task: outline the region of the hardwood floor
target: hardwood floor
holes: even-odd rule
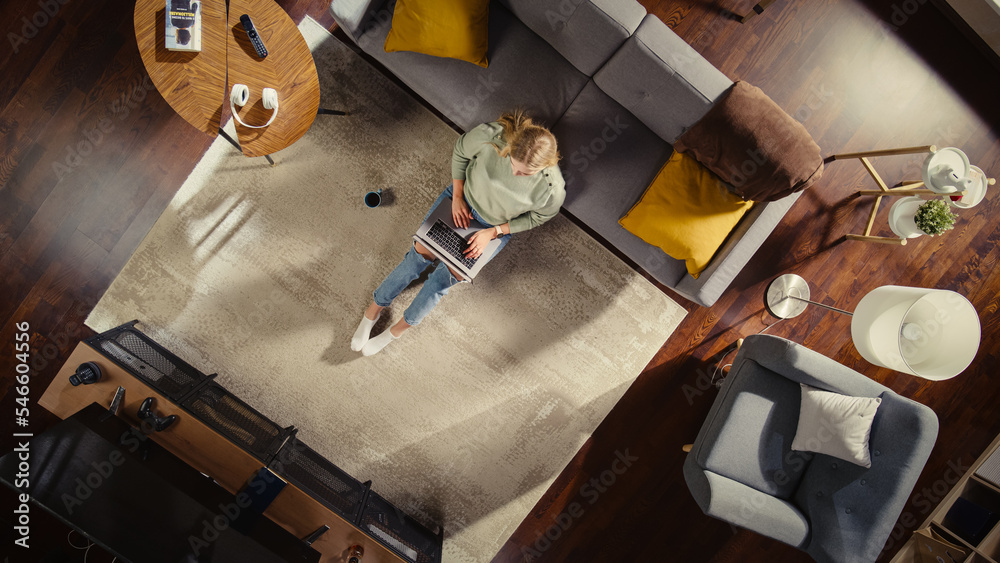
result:
[[[769,332],[801,342],[932,408],[942,420],[939,439],[905,512],[919,524],[930,510],[915,495],[938,501],[932,486],[943,481],[950,465],[969,465],[1000,430],[1000,386],[995,378],[1000,361],[996,311],[1000,305],[998,194],[993,190],[979,207],[962,212],[955,230],[937,238],[923,237],[902,248],[845,241],[843,234],[863,231],[870,202],[849,196],[855,190],[874,186],[856,160],[829,163],[822,179],[803,195],[721,300],[711,309],[686,305],[690,314],[505,545],[494,561],[580,561],[806,561],[803,553],[701,515],[683,483],[681,445],[693,440],[716,394],[704,384],[715,355],[737,338],[758,332],[774,319],[763,317],[763,288],[776,275],[794,271],[809,280],[815,300],[850,310],[870,289],[887,284],[953,289],[969,297],[980,313],[984,337],[978,356],[967,372],[952,380],[933,383],[875,367],[862,360],[850,342],[849,318],[814,307],[798,318],[775,325]],[[96,0],[61,4],[56,16],[40,16],[37,2],[4,2],[0,7],[12,46],[0,65],[5,80],[0,86],[0,268],[5,282],[0,297],[0,345],[13,342],[16,323],[29,322],[33,352],[32,405],[36,402],[77,341],[90,333],[82,321],[129,258],[211,141],[175,115],[149,83],[135,45],[130,6]],[[985,171],[1000,176],[1000,107],[996,103],[1000,72],[925,0],[780,0],[743,25],[731,19],[726,11],[747,12],[754,0],[640,0],[729,77],[757,85],[804,124],[826,153],[929,144],[960,147]],[[0,412],[5,452],[13,426],[12,359],[6,352],[0,358]],[[333,28],[325,0],[279,1],[296,22],[306,14]],[[887,156],[874,163],[889,184],[914,177],[915,159]],[[580,488],[609,469],[619,456],[629,460],[629,468],[609,486],[584,495]],[[40,432],[54,420],[37,406],[32,409],[30,431]],[[888,543],[885,555],[892,555],[915,526],[907,525]],[[875,225],[888,233],[883,208]],[[6,525],[10,510],[4,508],[0,520]]]

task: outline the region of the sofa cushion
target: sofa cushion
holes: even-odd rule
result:
[[[704,306],[712,306],[727,289],[782,220],[789,209],[800,195],[797,193],[776,202],[757,202],[746,214],[717,252],[710,264],[697,279],[687,275],[673,289],[681,295]]]
[[[397,0],[391,27],[384,45],[385,52],[411,51],[439,57],[447,57],[469,62],[487,68],[489,0]]]
[[[665,285],[673,286],[688,273],[684,262],[670,257],[662,251],[625,230],[617,221],[641,196],[671,152],[672,148],[590,81],[552,130],[557,139],[562,159],[560,164],[566,184],[566,199],[562,207],[639,266]]]
[[[520,20],[551,45],[579,70],[588,76],[592,76],[615,52],[636,29],[646,14],[645,10],[638,2],[613,0],[500,0],[502,4],[512,11]]]
[[[871,429],[870,444],[872,464],[869,469],[817,454],[806,471],[793,500],[811,522],[812,536],[807,551],[819,562],[860,561],[876,561],[908,499],[933,447],[938,431],[937,418],[929,408],[889,391],[881,394],[882,402]]]
[[[690,156],[675,151],[639,200],[618,222],[627,230],[649,243],[659,247],[670,256],[686,262],[688,273],[696,278],[705,268],[728,235],[753,204],[734,195],[720,179]]]
[[[594,77],[597,85],[663,139],[671,144],[686,129],[698,121],[730,86],[732,82],[652,14],[646,16],[635,33]]]
[[[358,40],[359,46],[382,64],[446,117],[465,131],[483,123],[492,121],[505,112],[520,107],[528,111],[538,121],[550,126],[560,117],[589,79],[569,63],[554,49],[498,3],[491,3],[489,20],[489,68],[481,68],[461,61],[408,52],[385,53],[383,47],[390,25],[389,17],[373,20],[367,30]],[[531,61],[533,68],[525,69],[525,61]]]
[[[701,467],[782,499],[790,499],[798,487],[812,459],[812,454],[792,450],[791,446],[798,420],[799,384],[752,361],[738,357],[716,401],[718,408],[713,408],[714,418],[707,420],[698,450],[694,452]]]
[[[738,81],[726,95],[700,120],[676,140],[675,149],[689,153],[735,188],[736,192],[746,199],[758,201],[774,201],[806,188],[822,175],[823,160],[818,146],[803,126],[786,113],[761,90],[743,81]]]
[[[802,393],[798,425],[792,445],[793,450],[820,453],[865,467],[871,467],[869,444],[870,430],[881,400],[880,398],[856,397],[827,391],[800,383]]]

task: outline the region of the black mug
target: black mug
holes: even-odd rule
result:
[[[370,208],[374,208],[378,207],[381,203],[382,199],[381,195],[382,189],[378,189],[377,191],[371,191],[366,194],[364,198],[365,205]]]

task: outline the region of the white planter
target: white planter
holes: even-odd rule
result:
[[[926,201],[916,196],[909,196],[900,198],[890,208],[888,221],[891,229],[895,234],[902,238],[914,238],[926,234],[917,227],[914,220],[917,209]]]

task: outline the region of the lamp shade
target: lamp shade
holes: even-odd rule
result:
[[[981,336],[981,328],[977,311],[965,297],[953,291],[895,286],[882,286],[868,293],[855,309],[851,325],[852,339],[859,353],[869,362],[883,367],[933,380],[943,380],[956,376],[969,366],[977,353]]]

